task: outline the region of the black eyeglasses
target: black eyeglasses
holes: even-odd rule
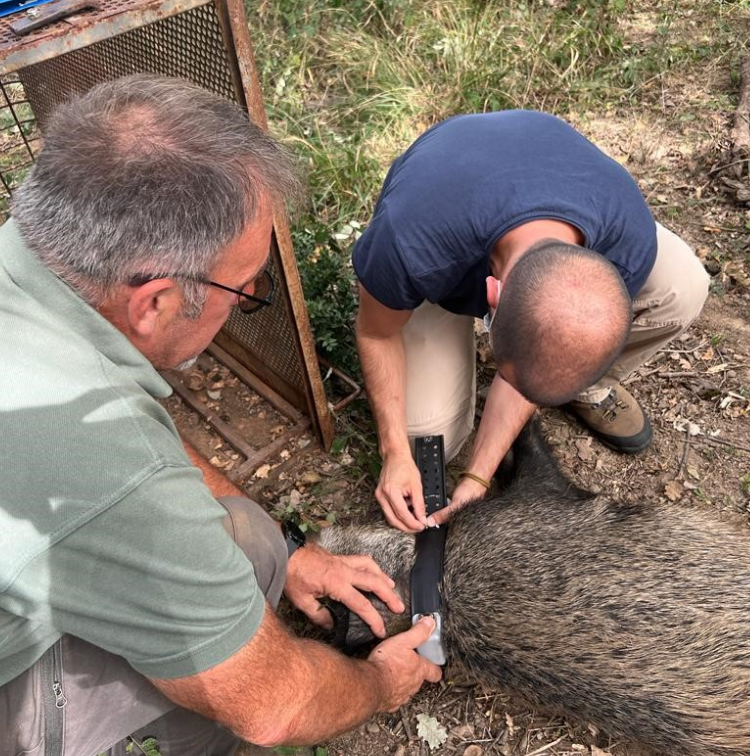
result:
[[[127,283],[131,286],[141,286],[149,281],[164,278],[176,278],[209,285],[234,294],[238,297],[237,305],[243,314],[250,314],[273,303],[272,297],[275,290],[275,283],[269,271],[265,269],[254,279],[247,284],[241,291],[210,280],[192,276],[179,274],[163,274],[134,277]],[[243,289],[252,288],[253,294],[248,293]]]

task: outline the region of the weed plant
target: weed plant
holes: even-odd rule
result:
[[[431,124],[458,113],[517,108],[541,109],[566,117],[589,112],[603,113],[658,104],[663,78],[674,73],[699,76],[706,62],[739,55],[742,43],[734,21],[749,8],[745,0],[465,0],[245,0],[271,128],[297,150],[308,176],[309,206],[294,231],[298,259],[318,348],[331,362],[357,374],[352,324],[357,301],[350,261],[351,246],[372,212],[379,188],[391,161]]]

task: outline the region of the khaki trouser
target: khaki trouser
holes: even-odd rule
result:
[[[126,756],[126,736],[133,735],[139,742],[148,737],[156,737],[162,756],[232,756],[240,743],[239,739],[220,725],[174,705],[122,658],[67,634],[27,671],[0,689],[0,756],[96,756],[106,752],[111,756]],[[278,605],[286,577],[287,548],[279,529],[270,517],[255,503],[241,497],[229,497],[220,500],[227,510],[225,526],[253,565],[258,584],[272,606]],[[56,707],[52,684],[53,674],[57,680],[61,676],[65,705]],[[137,756],[139,749],[133,748],[129,756]]]
[[[474,330],[472,317],[453,314],[434,304],[425,303],[416,309],[403,331],[407,361],[407,431],[410,438],[434,434],[443,434],[447,461],[455,456],[471,432],[474,422],[476,387]],[[653,270],[633,301],[634,318],[629,338],[624,350],[611,369],[601,380],[580,395],[582,401],[597,402],[604,398],[611,387],[622,380],[669,342],[681,334],[699,314],[707,297],[709,277],[690,247],[672,232],[657,223],[657,255]]]

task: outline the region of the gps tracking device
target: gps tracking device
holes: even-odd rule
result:
[[[445,665],[446,656],[442,643],[442,599],[440,593],[443,571],[444,548],[447,526],[428,528],[416,535],[416,556],[411,573],[411,601],[412,625],[426,615],[432,615],[436,625],[429,638],[416,649],[418,653],[435,664]],[[427,517],[447,506],[443,435],[421,437],[415,438],[415,461],[420,472]]]

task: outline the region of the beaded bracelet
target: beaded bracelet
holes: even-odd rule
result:
[[[467,470],[465,470],[460,473],[459,478],[468,478],[482,485],[485,489],[489,490],[491,486],[490,482],[475,474]]]

